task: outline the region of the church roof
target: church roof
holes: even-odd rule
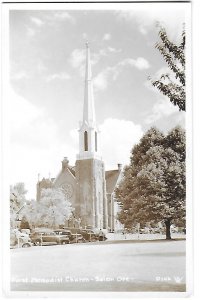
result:
[[[110,170],[105,172],[106,186],[106,192],[110,194],[113,193],[115,188],[121,172],[118,168],[117,170]]]
[[[69,166],[69,168],[71,172],[74,176],[75,178],[75,166],[71,167],[73,166]]]

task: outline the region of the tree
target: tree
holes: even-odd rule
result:
[[[130,229],[136,222],[144,224],[147,222],[163,222],[166,227],[166,238],[171,239],[170,230],[171,222],[185,222],[185,131],[179,127],[177,127],[165,136],[155,128],[151,128],[143,137],[138,145],[133,148],[132,152],[130,165],[125,168],[123,180],[119,185],[115,192],[121,207],[119,215],[119,221]]]
[[[11,227],[13,227],[15,226],[15,222],[21,209],[25,204],[26,200],[25,196],[27,192],[25,189],[24,183],[20,182],[13,185],[11,185],[10,188],[10,217]]]
[[[185,105],[186,101],[185,82],[185,38],[186,40],[185,34],[185,30],[182,31],[182,37],[181,41],[179,45],[177,45],[170,41],[167,35],[165,28],[160,27],[159,34],[160,41],[156,43],[155,47],[158,49],[161,54],[168,65],[169,69],[171,70],[171,74],[162,74],[160,78],[156,80],[151,80],[153,86],[157,88],[161,93],[169,97],[170,100],[174,105],[179,107],[179,110],[185,111],[186,109]]]
[[[41,194],[41,198],[39,202],[31,201],[30,205],[27,206],[25,214],[27,219],[29,223],[35,226],[47,226],[54,227],[63,224],[71,217],[73,209],[72,210],[71,204],[61,189],[50,188],[48,189],[43,189]]]
[[[20,229],[30,229],[30,226],[28,221],[26,217],[27,216],[23,216],[21,220],[20,227]]]

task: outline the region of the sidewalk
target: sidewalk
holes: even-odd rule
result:
[[[112,233],[106,233],[107,241],[111,241],[126,240],[157,240],[166,239],[166,236],[163,234],[130,234]],[[171,235],[172,239],[186,239],[186,235],[181,233],[172,233]]]

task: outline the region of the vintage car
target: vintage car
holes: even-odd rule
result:
[[[15,230],[11,230],[10,235],[10,247],[11,249],[16,248],[20,248],[20,247],[24,248],[31,247],[32,245],[31,240],[28,234],[23,233],[18,230],[19,229],[13,229]]]
[[[90,229],[84,229],[80,231],[80,232],[85,240],[91,242],[99,240],[99,235],[92,230]]]
[[[33,231],[30,235],[31,240],[34,245],[53,245],[68,244],[69,242],[69,238],[66,236],[61,236],[57,234],[52,230],[48,229],[38,229]]]
[[[69,241],[69,243],[80,243],[85,242],[85,240],[81,234],[79,233],[72,233],[71,230],[62,229],[58,229],[53,231],[59,236],[64,236],[68,237]]]

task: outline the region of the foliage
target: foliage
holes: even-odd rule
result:
[[[30,229],[30,226],[28,221],[26,217],[24,215],[21,220],[20,227],[20,229]]]
[[[20,182],[12,186],[10,186],[10,218],[11,226],[12,228],[15,224],[15,222],[18,217],[19,212],[21,209],[25,204],[26,199],[25,196],[27,192],[25,189],[24,183]]]
[[[178,106],[179,110],[186,111],[185,104],[186,100],[185,83],[185,40],[186,38],[184,29],[182,33],[182,38],[180,43],[181,44],[177,45],[170,41],[167,35],[165,28],[160,27],[159,34],[160,41],[156,43],[156,47],[162,55],[168,66],[171,71],[171,74],[162,74],[158,80],[152,80],[152,85],[158,89],[161,93],[167,96],[173,104]]]
[[[185,220],[185,134],[183,129],[177,127],[165,136],[155,128],[151,128],[143,137],[137,145],[132,149],[131,161],[130,165],[125,168],[124,177],[115,192],[121,207],[119,215],[119,220],[125,227],[130,228],[137,222],[144,224],[150,222],[178,222]]]
[[[50,189],[43,189],[41,195],[41,199],[37,202],[33,200],[26,208],[25,215],[31,225],[36,226],[47,226],[54,227],[65,223],[66,219],[68,221],[72,214],[72,210],[71,204],[66,197],[62,190],[63,189],[48,188]]]

